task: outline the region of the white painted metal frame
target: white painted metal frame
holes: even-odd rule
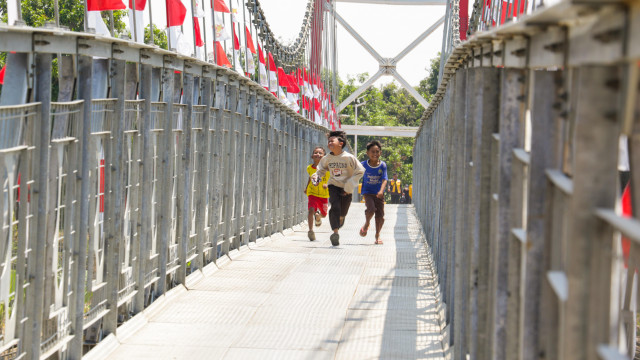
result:
[[[429,104],[396,70],[397,63],[425,39],[444,23],[445,17],[442,17],[420,35],[410,44],[396,56],[392,58],[384,58],[354,29],[327,3],[326,6],[331,9],[330,13],[334,15],[336,20],[365,48],[379,63],[379,70],[364,83],[337,107],[337,111],[340,112],[348,105],[367,89],[379,78],[384,75],[388,75],[392,76],[423,106],[427,108]],[[351,2],[373,4],[404,5],[443,5],[447,3],[439,0],[431,1],[405,1],[361,0],[338,0],[344,2]]]
[[[372,126],[350,125],[342,125],[342,129],[350,135],[361,136],[373,136],[380,137],[384,136],[386,137],[390,136],[395,137],[415,137],[417,133],[418,127],[402,127],[398,126],[394,127],[380,126]]]

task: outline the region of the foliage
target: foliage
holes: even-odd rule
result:
[[[377,88],[371,87],[363,92],[360,97],[367,103],[358,107],[358,125],[373,126],[419,126],[420,119],[425,109],[404,89],[393,82]],[[414,138],[386,137],[378,138],[382,145],[382,154],[381,159],[387,163],[389,178],[396,172],[402,182],[407,185],[412,183],[413,150]],[[439,54],[438,57],[431,60],[428,77],[422,80],[416,90],[429,101],[437,89],[437,82],[439,67]],[[366,72],[353,77],[349,77],[346,83],[339,79],[339,102],[343,101],[366,81],[369,76]],[[357,156],[360,161],[367,159],[366,152],[366,144],[376,138],[371,136],[358,136]],[[342,111],[342,124],[355,125],[355,108],[353,102]],[[350,144],[354,146],[354,136],[348,136]]]
[[[438,84],[438,80],[440,64],[440,52],[437,57],[430,60],[430,64],[428,78],[421,80],[420,84],[417,90],[429,101],[431,101],[431,97],[437,92]]]
[[[153,28],[153,32],[154,44],[163,49],[168,49],[168,42],[166,32],[157,28],[154,23]],[[150,25],[147,25],[144,31],[144,40],[146,44],[151,43],[151,38]]]

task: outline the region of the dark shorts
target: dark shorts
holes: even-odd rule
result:
[[[373,194],[363,194],[365,204],[366,208],[365,212],[375,214],[375,218],[384,218],[384,201]]]

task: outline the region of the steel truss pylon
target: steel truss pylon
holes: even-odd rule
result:
[[[379,78],[384,75],[393,76],[425,109],[430,105],[396,70],[397,63],[444,23],[445,18],[444,16],[439,19],[396,56],[392,58],[384,58],[354,29],[333,9],[331,4],[325,2],[325,5],[338,22],[373,56],[379,62],[379,70],[364,83],[337,107],[337,112],[340,112],[375,82]],[[431,2],[416,2],[416,4],[445,5],[445,1],[433,1]],[[357,0],[358,3],[380,4],[381,1],[367,0]],[[401,2],[386,1],[385,4],[394,5],[407,5]]]

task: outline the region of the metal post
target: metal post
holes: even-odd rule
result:
[[[142,145],[141,161],[138,163],[139,171],[142,175],[141,188],[140,208],[139,243],[139,249],[138,251],[139,259],[134,265],[133,273],[136,278],[137,292],[135,296],[133,305],[134,313],[138,313],[145,309],[145,292],[147,265],[149,261],[149,252],[151,248],[153,219],[151,218],[152,210],[153,170],[153,151],[154,143],[153,138],[155,135],[151,133],[152,111],[152,80],[154,73],[151,65],[141,64],[140,91],[140,98],[144,100],[141,129]]]
[[[81,157],[80,178],[82,179],[79,212],[80,220],[76,238],[77,242],[74,253],[74,263],[77,267],[74,301],[75,303],[71,315],[73,319],[71,327],[74,337],[70,344],[69,357],[77,359],[82,358],[84,308],[85,280],[87,276],[85,270],[87,259],[87,241],[80,241],[87,238],[89,227],[89,185],[90,155],[89,151],[92,116],[92,78],[93,58],[81,54],[78,58],[78,96],[84,101],[83,110],[83,118],[80,134],[79,144]]]
[[[28,280],[30,284],[27,288],[27,302],[26,307],[27,311],[26,336],[24,340],[27,357],[39,359],[40,353],[41,333],[43,324],[44,288],[44,276],[45,268],[44,263],[46,236],[47,210],[46,205],[48,197],[48,191],[47,182],[49,170],[48,162],[49,152],[51,117],[51,64],[52,58],[51,54],[44,54],[38,53],[35,58],[36,74],[36,101],[41,102],[39,131],[35,133],[35,143],[39,148],[35,153],[33,165],[34,174],[38,174],[32,187],[32,201],[37,210],[35,219],[36,229],[35,245],[30,247],[35,251],[34,255],[35,261],[30,261]]]
[[[454,355],[456,359],[465,360],[468,352],[466,334],[468,330],[468,325],[466,317],[468,309],[468,264],[465,260],[469,250],[467,239],[463,234],[464,228],[464,217],[463,210],[468,208],[468,197],[465,185],[465,166],[464,156],[467,148],[464,136],[465,132],[466,88],[467,72],[464,68],[455,75],[454,108],[454,140],[452,144],[456,154],[452,165],[456,171],[453,176],[455,193],[464,195],[455,197],[455,217],[454,221],[455,231],[455,273],[455,293],[453,297],[454,303],[453,332]]]
[[[495,86],[499,80],[499,70],[490,68],[474,69],[475,74],[473,78],[474,82],[468,82],[467,86],[478,93],[473,95],[472,110],[468,114],[474,114],[474,135],[472,161],[474,170],[473,179],[471,185],[475,190],[473,194],[473,213],[470,219],[472,223],[470,232],[473,236],[472,265],[471,271],[478,280],[471,282],[476,284],[477,299],[475,299],[477,308],[477,329],[484,329],[477,333],[477,357],[482,359],[489,358],[489,335],[485,330],[489,328],[490,319],[488,318],[489,278],[489,227],[491,192],[490,194],[491,137],[497,130],[499,88]]]
[[[187,260],[188,247],[191,233],[191,207],[192,183],[191,179],[192,169],[192,138],[193,116],[193,94],[194,80],[191,74],[183,72],[183,97],[186,101],[187,106],[186,111],[183,115],[183,129],[184,145],[182,148],[182,165],[180,181],[177,185],[177,192],[183,192],[182,205],[178,201],[179,215],[178,220],[176,225],[177,229],[179,268],[177,270],[177,282],[181,284],[186,284]]]
[[[107,308],[111,311],[105,318],[103,327],[106,334],[115,333],[117,326],[117,309],[120,272],[120,246],[122,246],[122,237],[123,215],[121,211],[124,207],[123,175],[124,153],[125,101],[125,76],[126,62],[122,60],[112,60],[112,92],[111,96],[117,99],[115,110],[114,123],[110,130],[115,145],[112,149],[112,164],[105,164],[105,173],[110,173],[109,178],[111,201],[105,203],[105,216],[108,220],[105,250],[105,257],[107,261],[107,281],[109,288],[107,298]]]
[[[616,170],[619,128],[617,117],[620,92],[616,84],[620,81],[620,68],[616,66],[586,66],[580,69],[576,77],[577,99],[575,138],[573,193],[570,206],[572,216],[569,233],[566,242],[572,253],[568,257],[567,275],[569,283],[569,294],[566,314],[565,343],[561,344],[567,359],[598,359],[597,345],[608,343],[610,329],[602,324],[609,324],[610,313],[601,309],[609,309],[611,285],[611,262],[612,240],[604,236],[606,230],[592,219],[595,208],[614,208],[616,192],[617,174]],[[600,141],[594,142],[590,140],[597,136]]]
[[[172,157],[173,139],[173,114],[174,90],[174,69],[165,66],[162,70],[162,97],[165,104],[164,113],[164,120],[162,136],[159,142],[160,154],[160,162],[161,166],[159,179],[160,201],[160,209],[157,215],[158,237],[158,273],[159,279],[155,293],[156,297],[162,295],[166,292],[166,285],[168,249],[171,233],[171,201],[172,165],[173,161]]]
[[[212,183],[208,181],[210,169],[211,153],[209,137],[212,130],[210,124],[212,92],[212,82],[210,78],[202,76],[201,81],[202,95],[200,103],[204,106],[202,118],[202,128],[199,132],[198,140],[198,145],[197,168],[198,172],[196,182],[197,195],[194,199],[196,202],[196,218],[195,223],[197,234],[197,256],[194,260],[193,268],[201,269],[206,264],[205,249],[207,245],[207,240],[205,235],[207,230],[212,231],[205,217],[205,213],[207,210],[211,211],[213,202],[207,201],[210,197],[212,190]],[[202,72],[209,73],[206,69]]]
[[[513,149],[524,147],[524,122],[526,99],[526,71],[518,69],[503,69],[501,75],[501,88],[499,130],[499,153],[497,219],[496,237],[491,239],[491,246],[494,250],[493,257],[490,261],[493,268],[492,285],[490,291],[495,298],[490,311],[490,317],[493,321],[490,334],[495,340],[490,343],[494,346],[492,353],[492,358],[499,359],[505,359],[512,356],[518,356],[516,346],[511,353],[507,353],[507,337],[514,337],[512,342],[518,342],[519,329],[515,328],[513,333],[507,335],[507,312],[510,300],[518,298],[520,294],[508,294],[508,275],[510,270],[508,265],[511,228],[510,214],[518,211],[522,214],[522,209],[511,209],[512,186],[518,185],[512,183]]]

